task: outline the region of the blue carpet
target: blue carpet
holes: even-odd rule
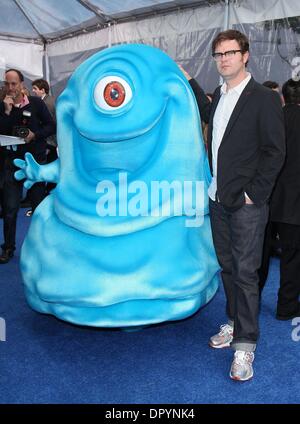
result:
[[[149,403],[300,403],[300,342],[293,341],[291,336],[293,328],[291,321],[279,322],[274,318],[278,286],[278,260],[274,259],[271,265],[268,282],[263,297],[260,320],[261,338],[256,352],[255,373],[253,380],[246,383],[238,383],[230,380],[228,375],[232,356],[231,349],[216,350],[210,349],[207,343],[209,338],[225,320],[223,289],[219,290],[215,298],[204,308],[192,317],[183,321],[154,326],[137,332],[124,332],[116,330],[95,329],[70,325],[51,316],[38,314],[28,307],[24,298],[18,262],[21,243],[27,230],[30,218],[25,217],[23,208],[19,213],[18,230],[18,247],[16,255],[10,263],[0,267],[0,316],[6,320],[7,333],[6,342],[0,342],[1,379],[0,392],[0,403]]]

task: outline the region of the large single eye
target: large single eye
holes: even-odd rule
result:
[[[115,81],[110,82],[112,83],[107,84],[107,85],[104,90],[104,98],[106,102],[109,106],[116,107],[120,106],[125,101],[126,95],[125,89],[123,85],[119,82]]]
[[[113,110],[118,109],[125,106],[129,102],[132,97],[132,90],[129,84],[124,79],[117,76],[108,76],[101,79],[97,84],[94,91],[94,97],[95,101],[99,107],[105,110]]]

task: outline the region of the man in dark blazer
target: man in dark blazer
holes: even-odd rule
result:
[[[245,69],[249,58],[249,43],[245,35],[235,30],[228,30],[217,35],[212,44],[212,54],[215,60],[219,74],[223,77],[224,84],[215,90],[209,117],[208,140],[208,154],[213,178],[209,189],[211,222],[214,244],[220,265],[227,303],[228,324],[222,325],[219,333],[210,338],[210,346],[214,348],[232,347],[235,351],[230,371],[230,377],[235,380],[248,381],[253,375],[253,367],[254,353],[259,333],[258,324],[259,296],[257,271],[260,266],[265,228],[268,218],[268,203],[275,181],[284,162],[285,150],[284,129],[282,108],[278,94],[257,83]]]

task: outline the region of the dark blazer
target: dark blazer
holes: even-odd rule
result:
[[[218,189],[217,194],[220,203],[229,210],[235,210],[243,206],[245,202],[245,192],[256,205],[261,205],[269,200],[275,181],[283,164],[285,156],[285,139],[283,113],[280,99],[277,93],[259,84],[252,77],[241,94],[233,111],[224,134],[218,153],[217,182]],[[215,91],[210,113],[208,132],[208,151],[210,166],[212,170],[212,135],[214,114],[220,98],[220,86]]]
[[[295,104],[288,104],[283,108],[285,124],[286,132],[286,145],[287,151],[285,163],[280,173],[273,192],[271,204],[271,219],[272,221],[296,225],[300,225],[300,106]]]

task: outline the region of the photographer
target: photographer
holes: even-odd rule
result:
[[[55,133],[55,124],[44,102],[38,98],[25,95],[23,91],[23,84],[24,78],[21,72],[15,69],[9,69],[5,74],[5,97],[0,103],[0,134],[18,136],[25,139],[25,144],[9,146],[4,150],[3,207],[3,222],[4,244],[2,244],[2,253],[0,257],[0,264],[5,264],[12,258],[15,248],[16,224],[17,218],[22,192],[22,182],[15,181],[14,174],[16,169],[13,163],[14,159],[19,158],[23,159],[26,152],[31,152],[36,161],[41,164],[46,163],[46,138]],[[39,183],[34,185],[31,191],[31,202],[33,210],[35,209],[44,197],[45,191],[44,183]]]

